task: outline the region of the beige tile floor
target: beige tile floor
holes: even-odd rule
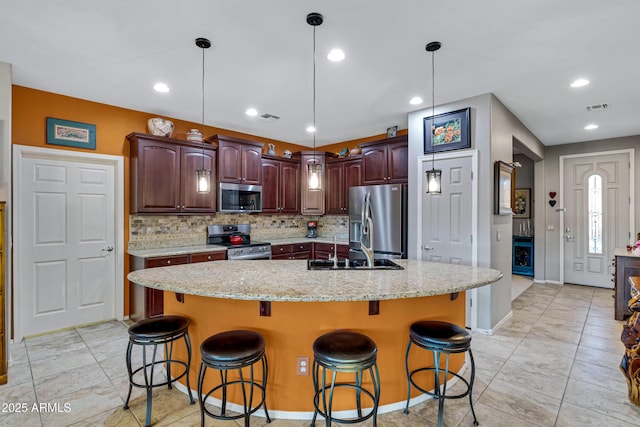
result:
[[[532,284],[513,303],[513,317],[492,336],[474,334],[472,344],[477,366],[477,375],[474,393],[476,411],[481,426],[640,426],[640,409],[628,402],[626,382],[618,368],[624,348],[619,340],[622,322],[612,320],[613,303],[612,291],[588,287]],[[27,412],[0,412],[0,426],[138,426],[144,424],[145,399],[141,391],[135,391],[130,411],[121,410],[128,390],[124,356],[127,341],[126,324],[114,321],[87,327],[82,327],[27,339],[11,347],[13,360],[9,370],[9,384],[0,387],[0,404],[26,404]],[[154,393],[152,423],[158,426],[198,426],[200,421],[197,405],[188,405],[186,396],[175,390],[157,389]],[[379,426],[436,426],[437,402],[430,400],[412,408],[407,416],[400,411],[379,415]],[[446,401],[444,423],[448,426],[472,426],[472,420],[467,399]],[[308,427],[308,421],[273,420],[271,427]],[[60,404],[41,412],[31,410],[34,403]],[[218,422],[207,418],[206,426],[240,426],[235,422]],[[264,419],[255,417],[251,425],[264,426]],[[70,404],[70,410],[65,411],[64,403]]]

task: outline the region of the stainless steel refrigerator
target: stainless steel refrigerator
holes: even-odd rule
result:
[[[365,216],[369,214],[373,222],[373,239],[374,259],[407,258],[407,188],[406,184],[387,184],[383,185],[359,186],[349,188],[349,225],[350,259],[365,259],[364,253],[360,250],[362,238],[366,245],[370,245],[367,236],[362,236],[363,226],[363,219],[366,223]],[[370,193],[370,209],[368,213],[364,211],[364,200],[367,193]]]

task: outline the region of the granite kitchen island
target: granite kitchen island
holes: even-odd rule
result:
[[[300,357],[313,358],[312,343],[319,335],[338,329],[348,329],[366,334],[376,341],[382,388],[380,412],[400,409],[406,398],[406,380],[404,362],[409,326],[416,320],[434,319],[465,325],[465,304],[464,291],[492,283],[500,279],[503,273],[494,269],[406,260],[394,260],[404,270],[308,270],[305,260],[257,261],[222,261],[138,270],[128,274],[129,281],[140,285],[165,291],[164,301],[165,313],[183,315],[191,320],[190,332],[194,350],[190,383],[194,389],[197,382],[197,368],[200,362],[199,344],[213,334],[232,329],[250,329],[262,333],[266,339],[269,368],[267,403],[270,413],[277,418],[310,418],[313,411],[313,388],[311,376],[298,374],[296,367]],[[463,370],[464,354],[452,358],[453,371]],[[430,358],[424,351],[412,358],[412,362],[425,364]],[[342,409],[351,408],[353,401],[340,402]],[[232,395],[229,401],[237,402]]]

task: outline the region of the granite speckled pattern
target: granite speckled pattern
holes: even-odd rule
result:
[[[130,281],[146,287],[191,295],[242,300],[321,302],[384,300],[431,296],[463,291],[495,282],[502,277],[502,273],[495,269],[409,260],[393,260],[405,270],[350,270],[308,271],[306,260],[286,260],[218,261],[139,270],[129,273],[128,277]]]

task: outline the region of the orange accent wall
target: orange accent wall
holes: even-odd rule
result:
[[[464,325],[465,317],[465,295],[463,291],[453,302],[448,295],[380,301],[380,315],[368,315],[368,302],[272,302],[271,317],[260,317],[259,312],[259,302],[215,298],[184,294],[184,303],[177,302],[174,292],[164,292],[165,313],[183,315],[191,321],[189,329],[193,351],[191,362],[190,387],[197,390],[198,369],[201,361],[200,344],[208,337],[220,332],[236,329],[249,329],[260,333],[265,337],[269,369],[267,392],[267,405],[270,410],[301,411],[313,411],[313,388],[312,377],[295,375],[297,357],[306,356],[313,360],[313,341],[322,334],[342,328],[366,334],[377,344],[378,350],[377,360],[381,379],[381,405],[406,401],[407,386],[404,361],[409,335],[409,327],[415,320],[439,320]],[[410,359],[410,370],[432,364],[431,352],[413,346]],[[450,368],[457,373],[464,363],[464,354],[452,355]],[[209,371],[205,380],[205,391],[217,384],[218,373]],[[346,400],[340,398],[333,409],[347,409],[353,407],[353,395]],[[420,374],[416,377],[428,390],[433,382],[433,376]],[[179,360],[187,360],[183,345],[176,344],[174,351]],[[241,403],[239,395],[231,394],[228,401]],[[363,400],[364,407],[370,406],[370,401]],[[411,397],[415,397],[420,394],[414,389]],[[370,378],[367,373],[365,382]]]
[[[326,151],[332,153],[339,153],[343,148],[347,148],[351,149],[363,143],[382,140],[386,138],[386,134],[380,134],[363,138],[352,140],[345,141],[333,144],[323,146],[318,148],[319,150]],[[409,134],[407,129],[397,130],[397,136]]]
[[[124,237],[125,251],[129,240],[129,189],[130,185],[129,168],[129,145],[125,138],[130,132],[147,132],[147,120],[158,115],[122,108],[15,85],[12,88],[12,144],[114,155],[124,157],[124,184],[125,200]],[[69,147],[46,144],[46,117],[96,124],[96,150],[85,150]],[[267,143],[273,143],[276,147],[276,153],[280,154],[286,149],[293,151],[305,150],[307,147],[219,128],[206,126],[204,132],[205,138],[218,133],[226,135],[265,143],[265,153]],[[186,134],[190,128],[202,129],[200,124],[167,117],[175,124],[173,138],[186,140]],[[129,286],[126,275],[129,270],[129,256],[124,256],[125,275],[124,296],[124,314],[129,315]]]

